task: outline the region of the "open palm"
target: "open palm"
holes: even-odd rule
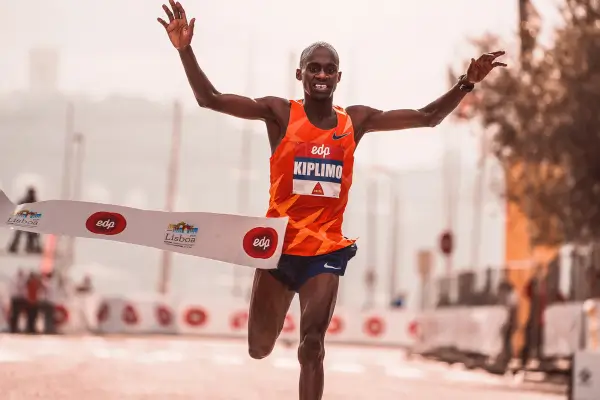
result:
[[[166,30],[170,40],[174,47],[179,50],[184,48],[190,45],[193,35],[194,30],[195,18],[192,18],[189,24],[188,23],[185,11],[180,3],[173,0],[169,0],[172,11],[168,6],[163,4],[162,8],[168,16],[169,21],[168,23],[161,18],[157,18],[158,21]]]

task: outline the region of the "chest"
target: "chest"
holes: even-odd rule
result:
[[[292,194],[334,198],[339,198],[343,191],[343,184],[347,177],[351,176],[353,163],[354,143],[351,135],[344,136],[336,131],[326,132],[322,131],[318,134],[307,136],[285,137],[274,157],[287,171],[286,177],[292,182]]]

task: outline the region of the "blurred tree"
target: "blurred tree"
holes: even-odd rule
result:
[[[566,242],[587,242],[591,239],[600,239],[600,111],[600,27],[600,0],[565,0],[561,9],[563,24],[556,30],[555,41],[550,47],[544,48],[535,41],[539,27],[539,17],[528,0],[521,0],[522,12],[520,31],[521,52],[520,57],[482,83],[470,112],[479,117],[487,131],[494,135],[494,151],[510,178],[506,193],[508,200],[515,202],[530,219],[533,244],[553,245]],[[496,37],[487,36],[473,42],[477,48],[484,52],[503,47]]]

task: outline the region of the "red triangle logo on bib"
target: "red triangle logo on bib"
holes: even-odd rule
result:
[[[317,183],[314,188],[312,192],[313,195],[324,195],[323,189],[320,183]]]

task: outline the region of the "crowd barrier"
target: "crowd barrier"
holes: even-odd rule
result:
[[[466,354],[476,354],[494,359],[502,354],[504,345],[504,335],[509,316],[508,308],[501,306],[479,306],[477,307],[454,307],[435,309],[418,314],[415,320],[418,327],[418,332],[414,345],[414,351],[421,353],[430,353],[445,349],[451,349]],[[542,349],[544,358],[555,359],[572,357],[590,338],[590,333],[586,331],[584,319],[590,316],[583,313],[583,302],[573,302],[552,305],[547,308],[544,315],[543,345]],[[600,321],[600,301],[596,300],[596,306],[592,312],[596,314],[596,319]],[[600,343],[600,333],[595,331],[596,341]]]
[[[508,318],[508,310],[502,306],[443,308],[422,312],[399,309],[377,309],[362,311],[338,308],[332,318],[327,335],[327,341],[411,347],[415,352],[424,353],[451,348],[466,354],[477,354],[492,358],[498,357],[503,351],[503,331]],[[55,319],[59,333],[70,334],[90,332],[100,334],[169,334],[244,337],[247,331],[248,307],[247,302],[231,300],[197,301],[190,299],[166,299],[159,296],[134,296],[105,297],[87,294],[57,301],[55,309]],[[554,304],[546,309],[543,348],[544,358],[569,358],[579,350],[586,336],[582,302]],[[286,318],[281,338],[298,339],[299,311],[293,304]],[[0,290],[0,331],[8,330],[9,299],[4,291]],[[596,301],[595,313],[600,321],[600,301]]]
[[[593,320],[600,321],[600,300],[594,300],[590,302],[596,305],[590,312],[584,314],[584,302],[575,302],[550,306],[546,311],[545,315],[544,348],[544,355],[547,357],[560,358],[569,357],[579,350],[591,341],[600,342],[600,331],[589,332],[586,327],[586,321]]]
[[[575,353],[574,358],[574,365],[572,379],[571,390],[569,394],[569,400],[596,400],[600,391],[600,381],[598,377],[600,373],[600,351],[584,350],[580,350]]]
[[[71,299],[57,302],[55,306],[55,319],[58,333],[71,334],[89,332],[99,334],[147,334],[200,335],[224,337],[243,337],[247,336],[248,308],[247,302],[231,300],[197,301],[190,299],[166,299],[159,296],[134,296],[103,297],[91,295],[79,295]],[[409,347],[413,345],[418,328],[416,324],[416,313],[407,310],[395,309],[375,309],[363,312],[339,307],[334,314],[325,339],[331,342]],[[295,340],[299,338],[300,310],[293,304],[288,314],[280,338]],[[0,330],[7,330],[6,316],[4,312],[0,320]]]
[[[442,308],[424,312],[416,318],[419,331],[415,342],[414,351],[421,353],[430,353],[442,349],[454,349],[460,352],[471,354],[478,354],[491,357],[496,357],[502,352],[503,346],[502,331],[508,317],[508,310],[501,306],[482,306],[480,307],[464,307]]]
[[[543,353],[545,357],[554,358],[562,358],[572,356],[581,346],[584,333],[583,313],[582,312],[583,302],[574,302],[570,303],[550,305],[545,312],[545,325],[543,341]]]
[[[0,332],[8,330],[8,307],[6,307],[2,306],[1,308],[0,306]]]

